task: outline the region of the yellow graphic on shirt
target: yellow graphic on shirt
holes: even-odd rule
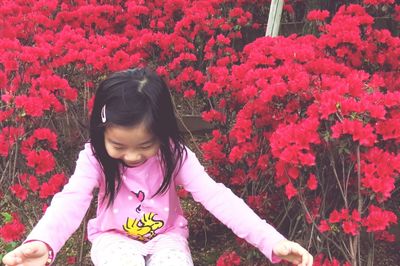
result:
[[[133,219],[128,217],[126,222],[123,226],[123,228],[127,233],[129,235],[134,237],[138,239],[138,240],[145,241],[149,240],[156,236],[156,235],[155,231],[163,227],[164,223],[162,220],[156,220],[154,219],[155,213],[149,212],[151,213],[145,213],[140,220],[138,219]]]

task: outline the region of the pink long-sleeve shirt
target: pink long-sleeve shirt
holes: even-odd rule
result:
[[[75,171],[61,192],[57,193],[42,218],[28,236],[26,240],[40,240],[48,244],[53,250],[55,254],[59,251],[66,241],[79,226],[93,198],[93,190],[99,187],[97,214],[95,218],[90,220],[88,224],[88,238],[91,242],[104,232],[113,232],[125,235],[146,243],[154,242],[158,236],[170,234],[178,234],[186,238],[188,237],[187,221],[184,216],[175,187],[179,185],[192,194],[195,201],[199,202],[209,211],[237,235],[256,247],[273,262],[278,260],[272,254],[272,248],[278,242],[285,238],[265,221],[258,217],[244,202],[221,183],[217,183],[207,174],[194,153],[187,148],[187,155],[183,162],[182,166],[173,180],[170,187],[165,194],[152,197],[162,183],[163,175],[158,154],[150,158],[143,164],[137,167],[123,169],[122,184],[112,207],[106,208],[106,204],[101,202],[105,189],[105,182],[101,167],[92,152],[89,142],[80,153],[77,162]]]

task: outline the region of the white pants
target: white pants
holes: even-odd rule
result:
[[[91,252],[92,260],[95,266],[193,266],[192,258],[189,249],[183,250],[175,248],[163,248],[159,250],[155,250],[152,254],[145,255],[136,248],[135,247],[138,241],[126,237],[121,235],[114,234],[110,234],[103,237],[101,236],[93,242]]]

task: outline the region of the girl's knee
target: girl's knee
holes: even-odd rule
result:
[[[91,257],[93,262],[95,266],[144,266],[146,265],[144,256],[138,253],[135,248],[133,244],[131,239],[128,239],[119,235],[111,234],[104,234],[95,240],[92,246],[91,253]]]
[[[192,258],[190,253],[185,251],[170,249],[166,249],[168,250],[163,250],[159,252],[155,253],[148,258],[147,262],[147,266],[193,266],[193,263]]]
[[[122,266],[145,266],[145,260],[143,256],[136,254],[117,254],[102,258],[94,265],[99,266],[117,266],[115,265]]]

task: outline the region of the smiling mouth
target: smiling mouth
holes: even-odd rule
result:
[[[145,160],[137,163],[130,164],[132,163],[130,163],[122,162],[124,166],[125,166],[130,168],[139,166],[145,163],[147,161]]]

